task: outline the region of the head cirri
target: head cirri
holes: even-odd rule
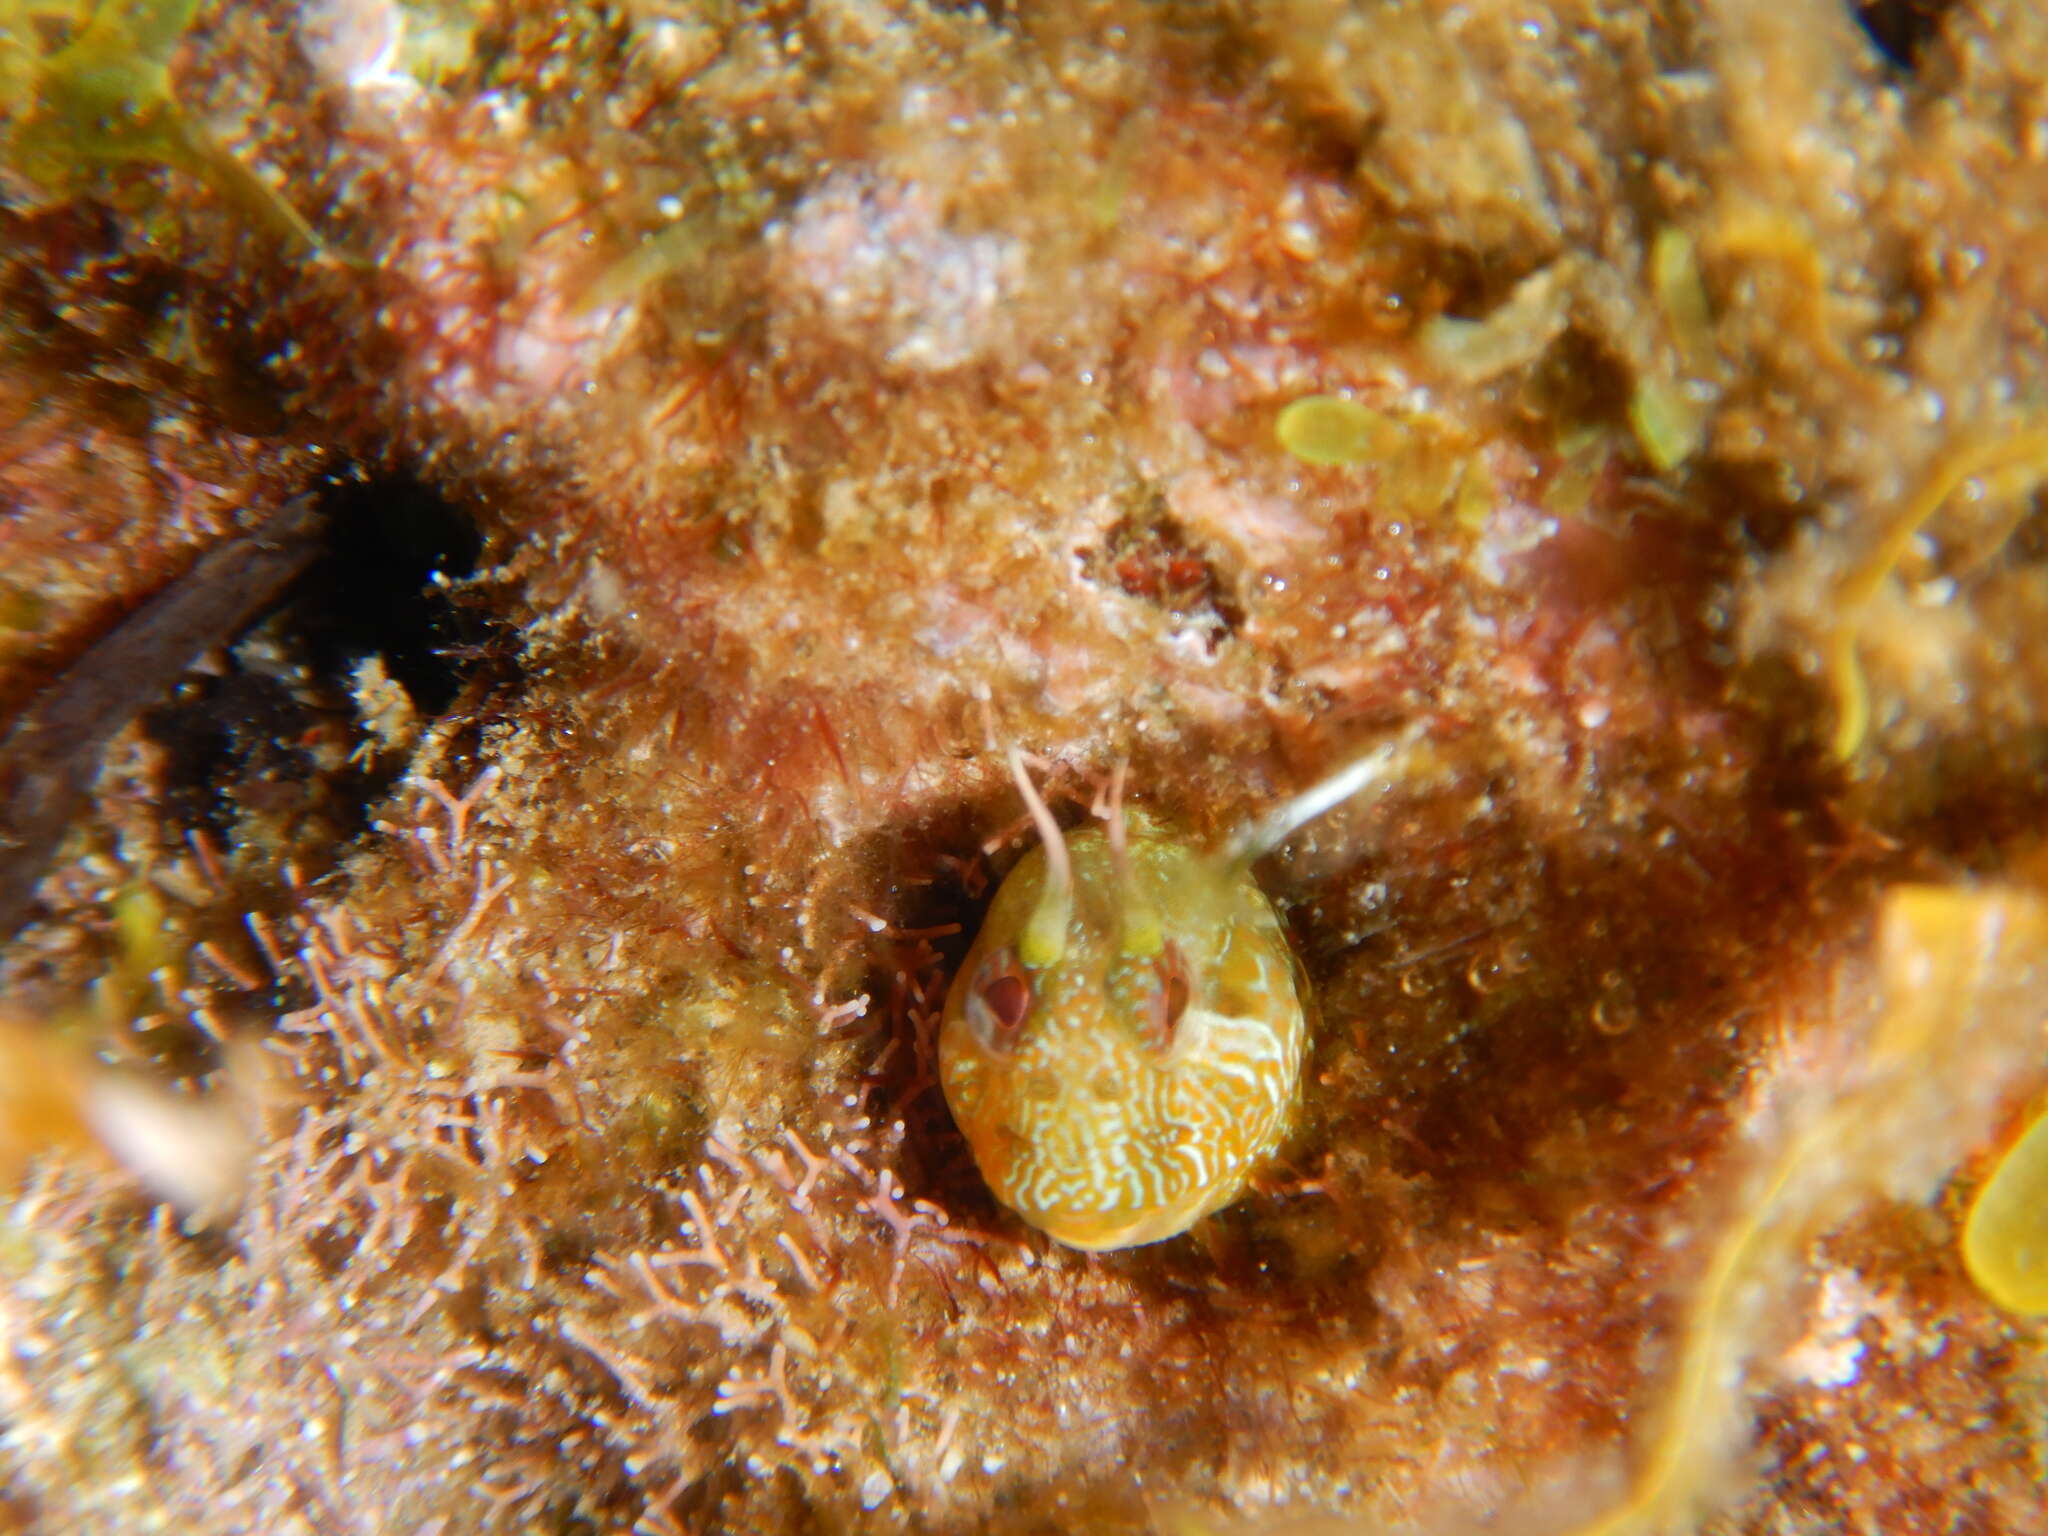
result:
[[[993,1194],[1032,1225],[1074,1248],[1105,1250],[1167,1240],[1231,1201],[1288,1132],[1309,1033],[1305,985],[1274,907],[1249,873],[1249,864],[1294,829],[1385,771],[1384,761],[1365,759],[1249,828],[1220,852],[1199,851],[1150,818],[1113,806],[1108,826],[1062,835],[1013,753],[1011,766],[1042,838],[1005,879],[950,988],[939,1039],[940,1077],[947,1102]]]

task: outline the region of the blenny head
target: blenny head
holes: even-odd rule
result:
[[[947,1101],[994,1195],[1030,1223],[1071,1246],[1097,1251],[1163,1240],[1231,1201],[1284,1135],[1296,1095],[1307,1034],[1302,984],[1278,916],[1235,844],[1220,854],[1200,851],[1154,819],[1111,806],[1108,825],[1063,835],[1012,752],[1011,767],[1042,838],[1007,877],[951,986],[939,1039],[940,1075]]]

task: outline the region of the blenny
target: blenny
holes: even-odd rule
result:
[[[1276,910],[1250,874],[1250,864],[1302,824],[1386,773],[1392,749],[1382,748],[1244,830],[1218,851],[1199,850],[1161,821],[1122,807],[1119,772],[1105,825],[1062,834],[1013,750],[1009,764],[1042,839],[1007,876],[951,986],[939,1038],[939,1076],[949,1106],[993,1194],[1027,1222],[1077,1249],[1107,1250],[1169,1239],[1233,1200],[1289,1130],[1307,1044],[1308,990]]]

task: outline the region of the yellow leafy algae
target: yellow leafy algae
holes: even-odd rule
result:
[[[1320,467],[1354,466],[1385,458],[1400,447],[1407,433],[1396,420],[1355,400],[1335,395],[1312,395],[1292,402],[1279,413],[1275,428],[1280,445],[1295,458]]]
[[[1674,226],[1664,226],[1652,240],[1649,261],[1651,287],[1670,334],[1689,372],[1702,376],[1711,370],[1713,355],[1712,316],[1699,264],[1697,245],[1689,234]]]
[[[1987,497],[2003,499],[2029,494],[2048,478],[2048,424],[2037,422],[2007,436],[1967,440],[1941,454],[1900,509],[1881,520],[1881,535],[1869,553],[1850,567],[1835,587],[1833,623],[1824,646],[1826,674],[1836,702],[1836,723],[1830,746],[1835,761],[1845,762],[1855,755],[1868,732],[1871,711],[1868,688],[1858,652],[1864,614],[1923,527],[1962,487],[1976,480]]]
[[[2011,1312],[2031,1316],[2048,1315],[2048,1113],[2037,1118],[2004,1155],[1972,1203],[1964,1230],[1962,1254],[1973,1283],[1994,1303]]]
[[[1572,1536],[1637,1536],[1662,1528],[1704,1495],[1738,1428],[1743,1368],[1756,1349],[1764,1309],[1800,1270],[1804,1241],[1853,1203],[1875,1192],[1922,1200],[1946,1178],[1999,1090],[2035,1046],[2039,981],[2048,960],[2048,904],[2030,888],[1900,884],[1886,894],[1878,925],[1883,1010],[1855,1073],[1824,1103],[1813,1106],[1757,1175],[1747,1196],[1713,1242],[1679,1337],[1675,1367],[1626,1496]],[[1995,1283],[2048,1309],[2048,1119],[2009,1153],[1978,1204],[2013,1170],[1983,1221],[1980,1242]]]
[[[1628,419],[1637,441],[1653,467],[1663,474],[1680,467],[1697,452],[1704,439],[1705,424],[1702,411],[1685,393],[1682,386],[1654,376],[1646,376],[1637,383],[1628,406]]]
[[[1430,361],[1465,384],[1481,384],[1537,361],[1570,323],[1575,288],[1584,270],[1583,263],[1566,257],[1521,280],[1504,301],[1482,318],[1472,319],[1441,315],[1429,319],[1417,334],[1420,346]]]

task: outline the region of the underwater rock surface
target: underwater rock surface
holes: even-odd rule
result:
[[[2043,1531],[2043,1338],[1975,1289],[1958,1250],[1971,1199],[2048,1092],[2041,816],[2048,805],[2048,416],[2048,25],[2027,4],[1895,7],[1741,0],[1662,8],[1299,0],[976,7],[879,0],[736,4],[0,3],[0,809],[75,779],[83,798],[0,960],[0,1135],[0,1518],[20,1530],[415,1531]],[[1082,826],[1122,763],[1129,802],[1211,844],[1403,732],[1403,770],[1258,864],[1316,1001],[1297,1123],[1242,1198],[1171,1241],[1097,1256],[1059,1246],[991,1198],[939,1092],[934,1040],[950,974],[1031,832],[1005,764],[1025,749],[1062,823]],[[105,642],[310,493],[324,553],[259,617],[223,588],[157,697],[67,757],[31,726],[112,688]]]

